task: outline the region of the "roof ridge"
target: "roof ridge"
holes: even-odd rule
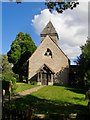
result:
[[[36,71],[40,71],[40,69],[41,69],[45,66],[49,69],[51,69],[49,70],[53,73],[55,73],[54,70],[52,70],[49,66],[44,63],[45,64],[41,65],[41,67]]]
[[[49,28],[50,27],[54,29],[54,32],[52,33],[57,33],[57,32],[52,22],[50,21],[49,21],[41,32],[41,34],[44,34],[45,30]],[[51,31],[51,30],[50,29],[50,31]]]
[[[65,53],[63,51],[58,45],[59,44],[56,44],[56,43],[52,38],[51,36],[48,35],[46,36],[49,36],[50,39],[54,42],[56,46],[60,49],[65,56],[69,59]]]

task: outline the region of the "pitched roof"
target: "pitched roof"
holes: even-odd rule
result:
[[[67,57],[69,61],[69,59],[65,53],[64,54],[64,50],[63,52],[62,49],[58,46],[59,45],[55,43],[51,37],[52,36],[47,35],[55,44],[60,50],[66,57],[66,59]]]
[[[37,72],[42,71],[44,70],[44,66],[48,72],[49,69],[50,72],[54,74],[55,73],[50,67],[45,64],[43,64],[38,70]]]
[[[48,34],[46,35],[52,34],[56,34],[58,37],[58,35],[51,21],[49,21],[49,22],[45,27],[41,33],[41,35],[44,34]]]

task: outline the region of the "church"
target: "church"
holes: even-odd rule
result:
[[[49,22],[45,27],[41,33],[40,35],[41,37],[41,42],[39,46],[29,59],[28,74],[28,81],[30,81],[30,83],[34,81],[36,81],[38,85],[67,85],[68,83],[69,75],[69,71],[70,61],[69,59],[61,49],[58,45],[58,42],[59,38],[57,33],[51,21],[49,21]]]

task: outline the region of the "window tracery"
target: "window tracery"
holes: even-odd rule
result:
[[[52,52],[48,47],[47,50],[44,55],[52,58]]]

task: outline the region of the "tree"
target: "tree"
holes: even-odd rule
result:
[[[10,64],[8,60],[8,56],[6,55],[2,55],[2,62],[1,66],[2,70],[2,78],[5,80],[10,81],[14,78],[12,77],[15,77],[15,75],[12,70],[12,64]]]
[[[81,79],[84,80],[85,84],[89,87],[90,87],[90,39],[89,37],[85,45],[81,47],[82,54],[80,56],[77,61],[77,63],[80,67]]]
[[[72,10],[73,9],[76,7],[78,6],[76,5],[80,5],[79,4],[78,0],[46,0],[46,2],[45,3],[50,12],[53,12],[51,11],[55,10],[59,13],[61,13],[69,8]]]
[[[7,53],[9,62],[12,63],[13,63],[14,67],[13,65],[13,71],[20,76],[19,77],[19,78],[22,82],[23,78],[21,77],[25,76],[23,77],[27,77],[27,73],[28,73],[27,69],[28,65],[28,60],[29,58],[36,49],[36,46],[29,34],[25,33],[27,34],[22,33],[24,32],[20,32],[16,37],[14,41],[12,42],[10,51]]]
[[[8,60],[8,56],[6,55],[0,55],[2,58],[2,63],[0,63],[1,68],[2,72],[1,80],[8,81],[12,83],[12,93],[16,88],[16,76],[12,70],[12,64],[10,64]]]

